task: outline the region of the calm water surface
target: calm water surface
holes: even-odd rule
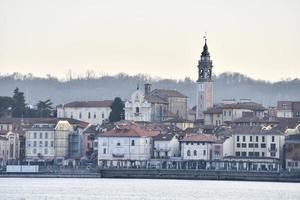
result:
[[[300,184],[294,183],[248,182],[218,181],[177,180],[162,180],[128,179],[67,179],[45,178],[0,178],[0,200],[54,200],[58,199],[69,200],[83,200],[88,199],[115,200],[119,199],[126,200],[195,200],[203,199],[212,200],[222,200],[226,199],[231,200],[283,200],[287,199],[292,200],[300,200]]]

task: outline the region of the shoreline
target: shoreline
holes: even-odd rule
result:
[[[41,172],[37,173],[0,173],[0,178],[90,178],[95,179],[104,178],[115,179],[113,178],[126,179],[162,179],[185,180],[195,180],[236,181],[248,181],[271,182],[289,182],[300,183],[300,173],[295,174],[291,173],[269,172],[249,172],[227,171],[210,171],[188,170],[155,170],[133,169],[100,169],[99,172],[91,173],[45,173]]]

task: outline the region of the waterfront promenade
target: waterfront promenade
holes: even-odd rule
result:
[[[4,172],[0,173],[0,178],[7,178],[11,177],[15,178],[19,177],[24,178],[88,178],[124,178],[131,179],[129,178],[157,179],[179,179],[202,180],[227,180],[250,181],[261,181],[284,182],[300,182],[300,172],[290,172],[286,171],[278,172],[252,171],[235,171],[213,170],[187,170],[165,169],[132,169],[108,168],[104,169],[98,168],[92,168],[87,170],[65,170],[47,171],[45,170],[38,173],[8,173]]]

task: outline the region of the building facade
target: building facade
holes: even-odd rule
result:
[[[126,101],[124,111],[125,109],[125,120],[136,121],[143,121],[150,122],[151,120],[151,103],[150,103],[145,99],[145,95],[144,94],[141,90],[137,89],[131,96],[130,100]]]
[[[300,118],[300,102],[298,101],[278,101],[277,104],[277,117],[284,118]]]
[[[153,153],[153,157],[156,158],[168,159],[174,157],[180,157],[180,151],[179,142],[177,137],[176,134],[170,133],[166,133],[164,134],[160,134],[156,136],[153,138],[154,144]]]
[[[25,147],[26,145],[25,153],[26,161],[49,161],[53,160],[55,155],[54,138],[54,132],[55,134],[54,125],[52,124],[34,124],[31,128],[26,130],[25,136]]]
[[[64,105],[59,105],[57,108],[57,117],[60,118],[71,118],[87,122],[94,125],[101,124],[109,119],[109,115],[111,111],[112,101],[108,100],[104,100],[106,101],[77,101],[68,103]]]
[[[213,145],[217,140],[217,139],[214,135],[210,134],[189,134],[186,136],[181,140],[180,139],[181,147],[181,155],[182,159],[187,160],[202,160],[207,161],[212,160],[213,154],[212,149],[213,151]]]
[[[152,157],[153,137],[159,134],[159,132],[149,131],[143,128],[135,123],[131,122],[121,121],[111,130],[103,133],[98,136],[98,165],[103,167],[108,166],[123,166],[142,165],[142,162],[146,162]]]

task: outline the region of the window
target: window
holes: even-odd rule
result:
[[[252,136],[250,136],[250,142],[252,142]]]
[[[265,136],[262,136],[262,142],[265,142]]]
[[[240,152],[236,152],[235,154],[238,158],[240,156]]]
[[[271,151],[276,151],[276,144],[271,144]]]
[[[194,150],[194,156],[197,156],[197,152],[198,151]]]
[[[120,146],[120,142],[119,143],[118,141],[117,146]]]
[[[139,113],[140,109],[139,111],[139,107],[136,107],[136,113]]]
[[[34,133],[34,139],[38,138],[37,137],[37,133],[35,131]]]
[[[36,147],[37,146],[37,142],[35,140],[33,146]]]
[[[51,141],[51,147],[54,147],[54,141]]]
[[[258,148],[258,143],[255,143],[255,148]]]
[[[257,157],[259,157],[259,152],[254,152],[254,156]]]
[[[33,154],[36,154],[37,152],[35,148],[33,150]]]
[[[257,135],[256,137],[256,142],[260,141],[259,140],[259,137]]]
[[[240,148],[240,143],[237,143],[237,148]]]
[[[262,157],[266,156],[265,155],[264,151],[263,153],[262,151]]]
[[[253,157],[254,153],[253,152],[249,152],[248,155],[249,157]]]
[[[131,140],[131,146],[135,146],[135,141],[133,140]]]
[[[31,142],[29,140],[27,143],[28,148],[29,147],[31,147]]]
[[[80,111],[79,115],[79,119],[83,118],[82,117],[82,113]]]
[[[247,146],[247,144],[246,143],[242,143],[242,148],[246,148]]]
[[[206,154],[206,150],[203,150],[203,156],[207,155]]]
[[[226,116],[226,111],[223,111],[223,115]]]
[[[193,142],[191,142],[191,145],[193,145]]]
[[[244,156],[244,158],[247,154],[247,152],[242,152],[242,156]]]
[[[239,142],[239,136],[237,136],[237,142]]]
[[[102,118],[104,118],[104,113],[102,113]]]
[[[48,154],[48,150],[47,148],[44,150],[44,154]]]
[[[266,144],[264,143],[262,143],[261,146],[261,148],[266,148]]]
[[[39,138],[42,139],[42,134],[43,136],[42,131],[39,135]]]
[[[42,147],[42,141],[39,142],[39,147]]]
[[[45,141],[45,147],[48,147],[48,141]]]
[[[276,137],[272,136],[272,142],[275,142],[275,138]]]
[[[91,113],[89,111],[88,113],[88,119],[92,118],[91,117]]]
[[[96,113],[94,113],[94,119],[96,119]]]
[[[228,115],[231,116],[231,111],[228,111]]]
[[[249,143],[248,146],[249,148],[253,148],[253,143]]]
[[[106,154],[106,148],[103,149],[103,154]]]
[[[187,156],[191,156],[191,153],[189,149],[187,152]]]
[[[48,139],[48,132],[45,132],[45,139]]]
[[[271,152],[271,157],[275,157],[276,156],[276,152]]]
[[[243,136],[243,142],[245,142],[246,138],[246,136]]]

